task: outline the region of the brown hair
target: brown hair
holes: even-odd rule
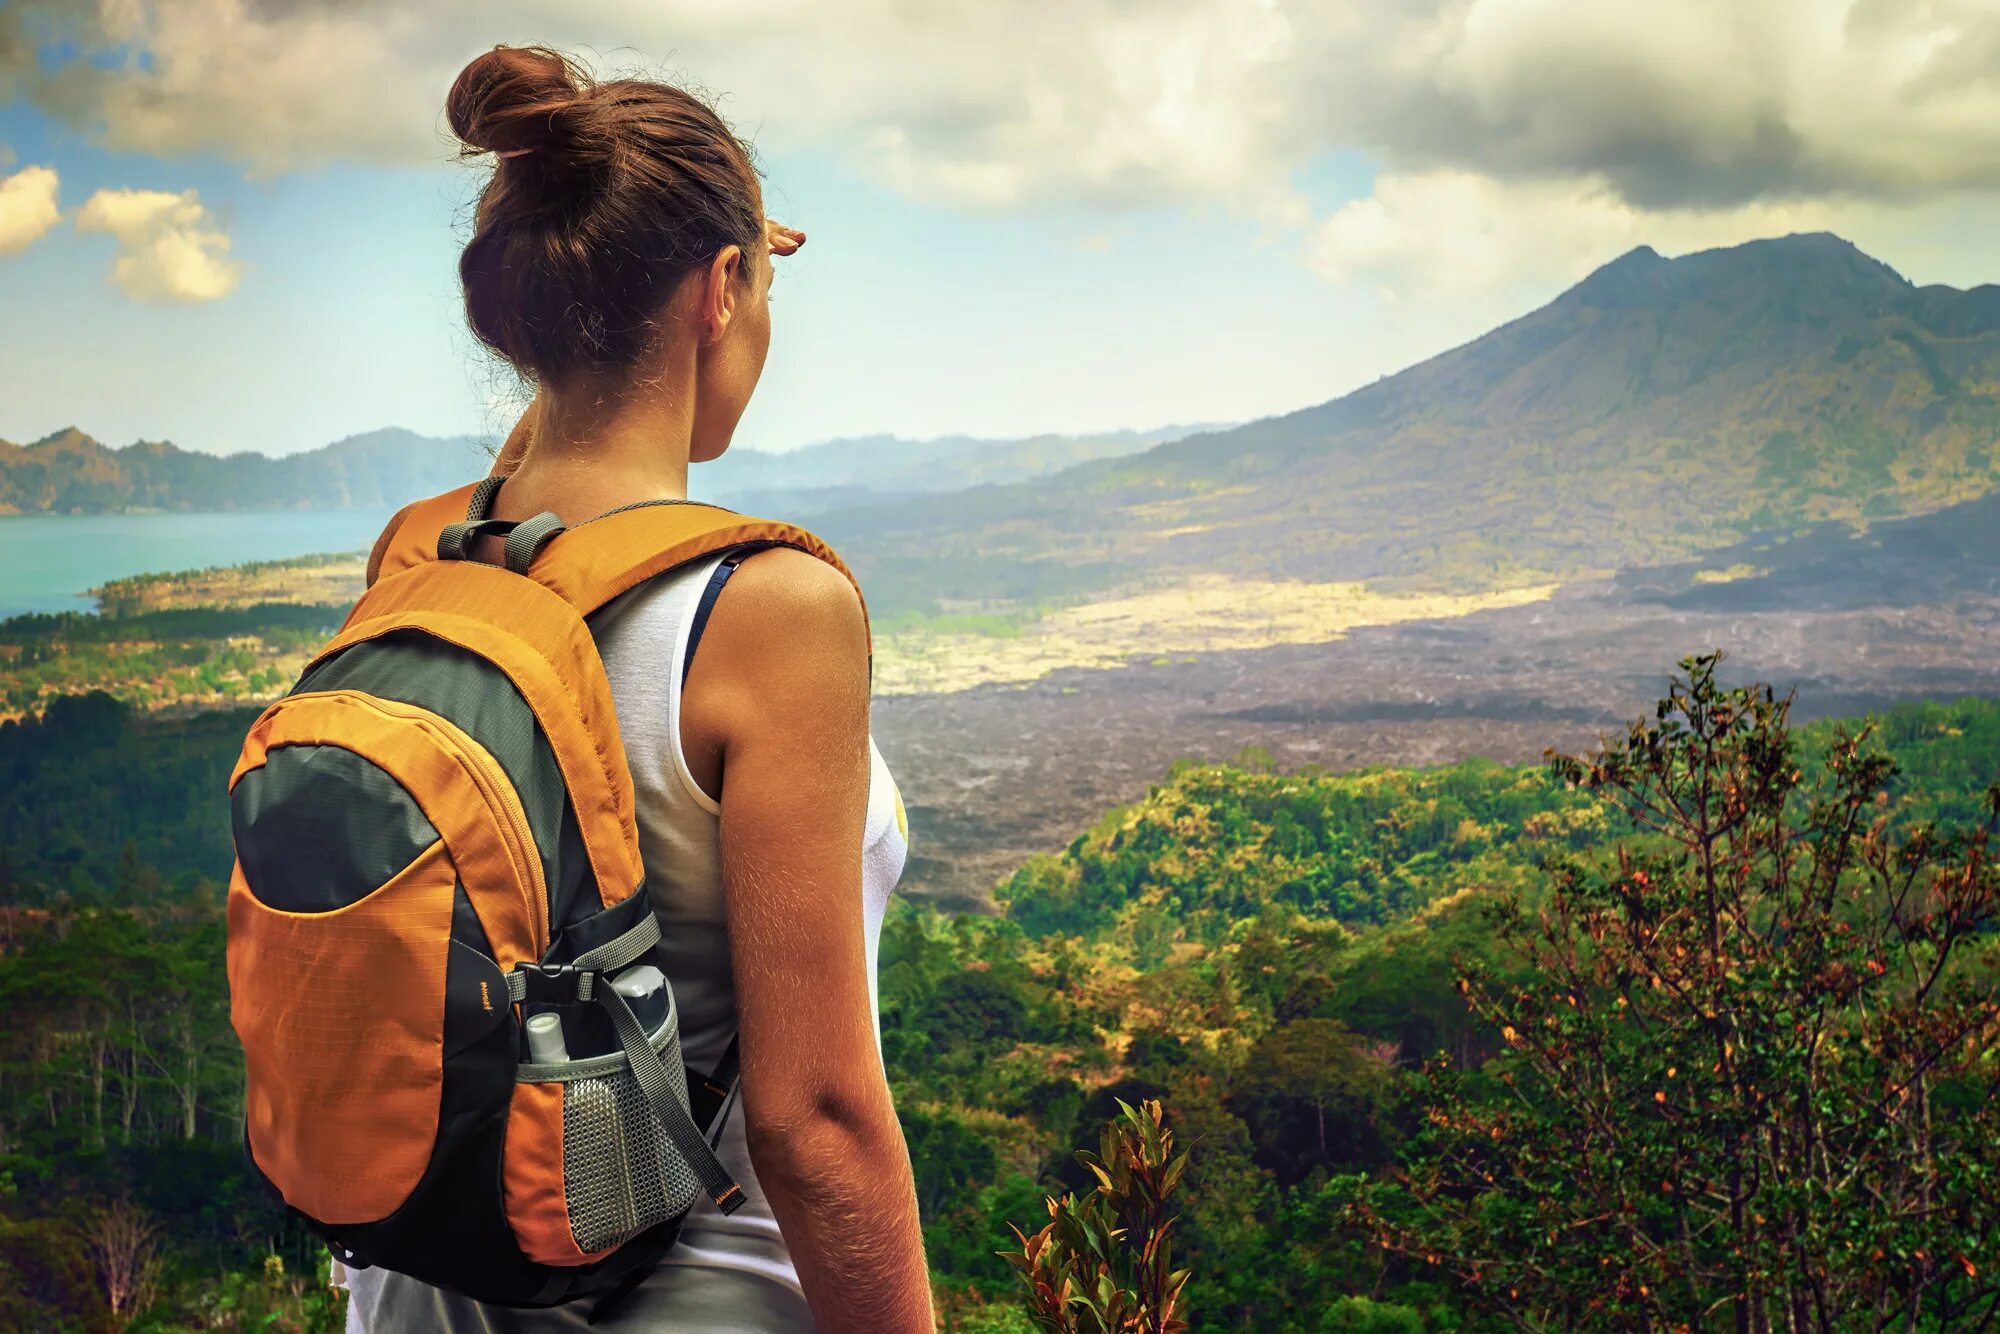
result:
[[[761,195],[749,149],[709,105],[677,86],[636,79],[596,82],[565,55],[547,48],[501,46],[472,60],[458,76],[446,101],[450,124],[468,151],[504,154],[479,199],[474,230],[458,266],[472,331],[525,375],[539,382],[559,382],[575,371],[628,367],[639,358],[653,334],[656,319],[679,278],[732,243],[755,255],[763,242]]]

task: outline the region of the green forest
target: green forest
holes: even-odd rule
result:
[[[915,1169],[941,1312],[948,1330],[1978,1330],[2000,1323],[1997,879],[1988,842],[2000,810],[2000,703],[1972,700],[1899,706],[1873,719],[1792,726],[1786,699],[1717,683],[1714,659],[1688,659],[1660,708],[1594,753],[1517,767],[1476,760],[1428,770],[1281,771],[1254,749],[1227,765],[1179,763],[1146,793],[999,884],[994,915],[951,915],[900,903],[884,930],[881,981],[885,1052]],[[222,986],[222,887],[231,856],[222,784],[250,715],[240,709],[174,720],[94,693],[56,699],[41,717],[0,725],[0,1008],[0,1327],[50,1330],[339,1329],[320,1250],[250,1185],[241,1154],[240,1066]]]
[[[27,614],[0,621],[0,717],[24,718],[69,697],[97,690],[143,708],[211,708],[268,699],[282,692],[342,619],[344,608],[329,605],[262,603],[238,607],[180,607],[103,616],[79,612]]]

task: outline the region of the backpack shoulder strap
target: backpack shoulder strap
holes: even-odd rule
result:
[[[644,503],[617,510],[560,533],[532,564],[532,577],[564,597],[585,616],[646,580],[689,561],[729,547],[794,546],[832,565],[862,593],[856,576],[829,544],[805,529],[783,521],[754,518],[715,506],[693,502]],[[872,630],[867,641],[872,661]]]
[[[703,502],[673,500],[632,504],[566,530],[549,521],[554,531],[539,533],[530,571],[534,579],[559,594],[584,617],[653,576],[727,547],[798,546],[834,567],[854,585],[867,621],[866,601],[855,575],[830,545],[808,530],[787,522],[757,518]],[[504,477],[488,477],[408,506],[390,523],[371,558],[375,581],[438,558],[440,536],[453,525],[483,520]],[[872,627],[865,629],[872,675]]]

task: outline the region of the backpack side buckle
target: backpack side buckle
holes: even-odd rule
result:
[[[588,1003],[595,998],[599,970],[570,964],[534,964],[518,963],[507,979],[510,1004],[543,1003],[566,1004]]]

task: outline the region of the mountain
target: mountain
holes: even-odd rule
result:
[[[961,434],[916,441],[893,435],[854,436],[782,452],[738,447],[695,468],[688,484],[696,494],[750,513],[802,517],[842,506],[956,491],[983,484],[1025,481],[1096,459],[1117,458],[1214,428],[1203,426],[1164,426],[1152,431],[1110,431],[1095,435],[1039,435],[1016,439],[985,439]]]
[[[694,470],[694,495],[751,511],[805,519],[840,548],[868,584],[871,608],[884,614],[1029,610],[1149,585],[1173,591],[1198,578],[1366,582],[1380,590],[1482,591],[1676,563],[1830,524],[1851,526],[1931,513],[1988,495],[2000,478],[2000,288],[1919,287],[1836,236],[1809,233],[1668,259],[1644,246],[1612,261],[1543,307],[1473,341],[1323,405],[1234,427],[1015,441],[849,439],[781,455],[739,450]],[[162,444],[108,450],[71,431],[27,447],[0,445],[0,508],[27,512],[386,504],[446,486],[487,465],[476,446],[386,430],[288,459],[196,455]]]
[[[1864,530],[1840,523],[1815,524],[1785,539],[1744,543],[1713,552],[1701,561],[1627,571],[1616,582],[1617,588],[1634,599],[1686,610],[1731,613],[1784,611],[1849,612],[1881,607],[1911,608],[2000,599],[2000,490],[1930,514],[1873,522]]]
[[[256,453],[217,456],[150,441],[110,449],[72,427],[25,446],[0,441],[0,514],[113,512],[130,509],[231,510],[388,507],[456,485],[489,469],[489,453],[470,437],[436,439],[393,428],[355,436],[314,451],[276,459]],[[918,441],[880,434],[832,441],[782,453],[738,447],[695,469],[692,480],[697,495],[748,512],[797,517],[845,505],[924,495],[992,482],[1013,482],[1051,473],[1080,462],[1131,454],[1204,428],[1189,426],[1085,435],[991,440],[960,436]]]
[[[1918,287],[1837,236],[1811,233],[1668,259],[1644,246],[1606,265],[1547,305],[1469,343],[1326,404],[1011,485],[981,487],[915,504],[861,506],[821,517],[817,524],[882,591],[884,606],[956,608],[1045,599],[1072,600],[1133,583],[1179,583],[1195,572],[1456,589],[1522,584],[1667,561],[1812,524],[1921,514],[1988,493],[2000,476],[2000,288]]]
[[[185,450],[169,443],[142,442],[110,449],[73,427],[25,446],[0,441],[0,513],[104,513],[135,509],[190,510],[251,510],[392,508],[412,497],[434,493],[484,472],[491,460],[471,438],[436,439],[393,428],[354,436],[316,450],[276,459],[252,452],[224,456]]]

